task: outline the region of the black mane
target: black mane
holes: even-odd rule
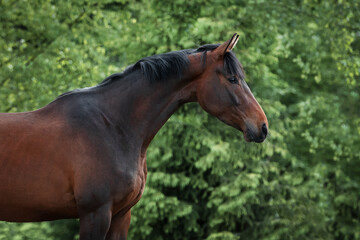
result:
[[[202,60],[205,65],[206,61],[206,52],[216,49],[220,44],[208,44],[202,46],[197,49],[188,49],[177,51],[170,52],[166,53],[143,58],[133,65],[129,66],[121,73],[117,73],[112,75],[108,77],[102,82],[98,85],[101,86],[106,85],[116,80],[118,80],[135,71],[141,71],[145,78],[151,82],[163,81],[170,78],[180,78],[185,70],[188,66],[189,62],[188,56],[189,54],[202,52]],[[224,57],[224,65],[225,69],[229,74],[238,76],[244,80],[245,76],[242,66],[238,60],[233,52],[227,52]]]

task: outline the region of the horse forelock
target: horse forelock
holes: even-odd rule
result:
[[[235,75],[239,77],[240,77],[241,81],[245,79],[245,73],[243,69],[242,65],[236,57],[234,53],[232,52],[226,52],[224,58],[224,67],[227,72],[231,75]]]

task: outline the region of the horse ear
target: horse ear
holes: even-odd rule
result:
[[[230,40],[227,41],[222,44],[213,51],[221,57],[223,57],[224,56],[226,52],[230,52],[235,46],[237,43],[239,39],[239,35],[236,33],[235,33]]]

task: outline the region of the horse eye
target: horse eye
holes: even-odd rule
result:
[[[233,77],[228,78],[228,81],[233,84],[237,84],[238,82],[237,78],[233,76]]]

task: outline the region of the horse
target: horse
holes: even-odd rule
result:
[[[101,239],[126,239],[130,223],[131,209],[140,199],[143,193],[147,176],[146,156],[147,148],[155,135],[173,113],[182,105],[189,102],[197,102],[205,111],[231,126],[241,131],[246,141],[259,143],[264,141],[268,132],[268,122],[265,114],[246,83],[243,67],[232,50],[240,37],[235,33],[229,40],[221,44],[208,44],[195,49],[188,49],[161,54],[143,58],[120,73],[113,74],[94,87],[79,89],[62,94],[43,108],[29,112],[0,114],[0,220],[14,222],[31,222],[75,218],[80,218],[80,240]]]

